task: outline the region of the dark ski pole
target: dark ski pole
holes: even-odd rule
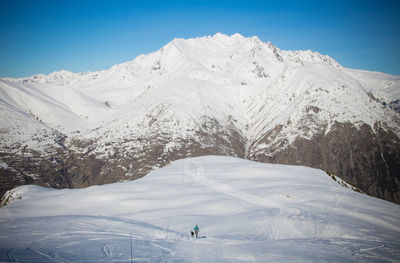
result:
[[[133,262],[133,254],[132,239],[132,233],[130,233],[130,245],[131,259],[131,263]]]

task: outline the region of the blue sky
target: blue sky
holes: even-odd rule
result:
[[[287,0],[275,1],[225,1],[221,0],[207,1],[156,1],[106,1],[72,0],[66,1],[0,0],[0,77],[21,77],[41,73],[46,74],[62,69],[78,72],[106,69],[114,65],[130,60],[139,55],[156,51],[176,37],[185,38],[212,35],[218,32],[230,35],[237,32],[245,36],[257,35],[262,41],[270,41],[279,48],[292,50],[309,49],[331,56],[344,66],[349,67],[384,72],[400,76],[400,1],[368,0],[348,1],[291,1]]]

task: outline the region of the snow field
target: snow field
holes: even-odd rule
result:
[[[263,164],[230,157],[207,156],[176,161],[167,167],[158,169],[137,181],[69,190],[56,190],[35,186],[22,186],[13,190],[14,202],[0,209],[0,261],[49,262],[130,262],[132,245],[132,262],[207,262],[263,262],[267,260],[285,262],[395,262],[400,260],[400,207],[395,204],[354,192],[340,185],[320,170],[298,166]],[[196,223],[200,226],[200,239],[190,238],[190,231]]]

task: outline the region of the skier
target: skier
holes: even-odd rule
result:
[[[194,230],[196,238],[198,238],[198,236],[199,228],[197,224],[196,225],[193,230]]]

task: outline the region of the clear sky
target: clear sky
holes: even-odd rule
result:
[[[0,77],[21,77],[41,73],[46,74],[63,69],[75,72],[91,71],[108,68],[113,65],[128,61],[139,55],[156,51],[176,37],[186,38],[210,35],[220,32],[228,35],[239,33],[247,37],[256,35],[263,41],[270,41],[279,48],[292,50],[309,49],[331,56],[345,67],[357,68],[400,75],[400,1],[339,0],[333,1],[324,0],[312,1],[303,0],[259,1],[248,0],[240,1],[209,0],[160,1],[156,0],[140,1],[126,1],[112,0],[108,1],[70,0],[65,1],[57,0],[46,1],[34,0],[0,0]]]

